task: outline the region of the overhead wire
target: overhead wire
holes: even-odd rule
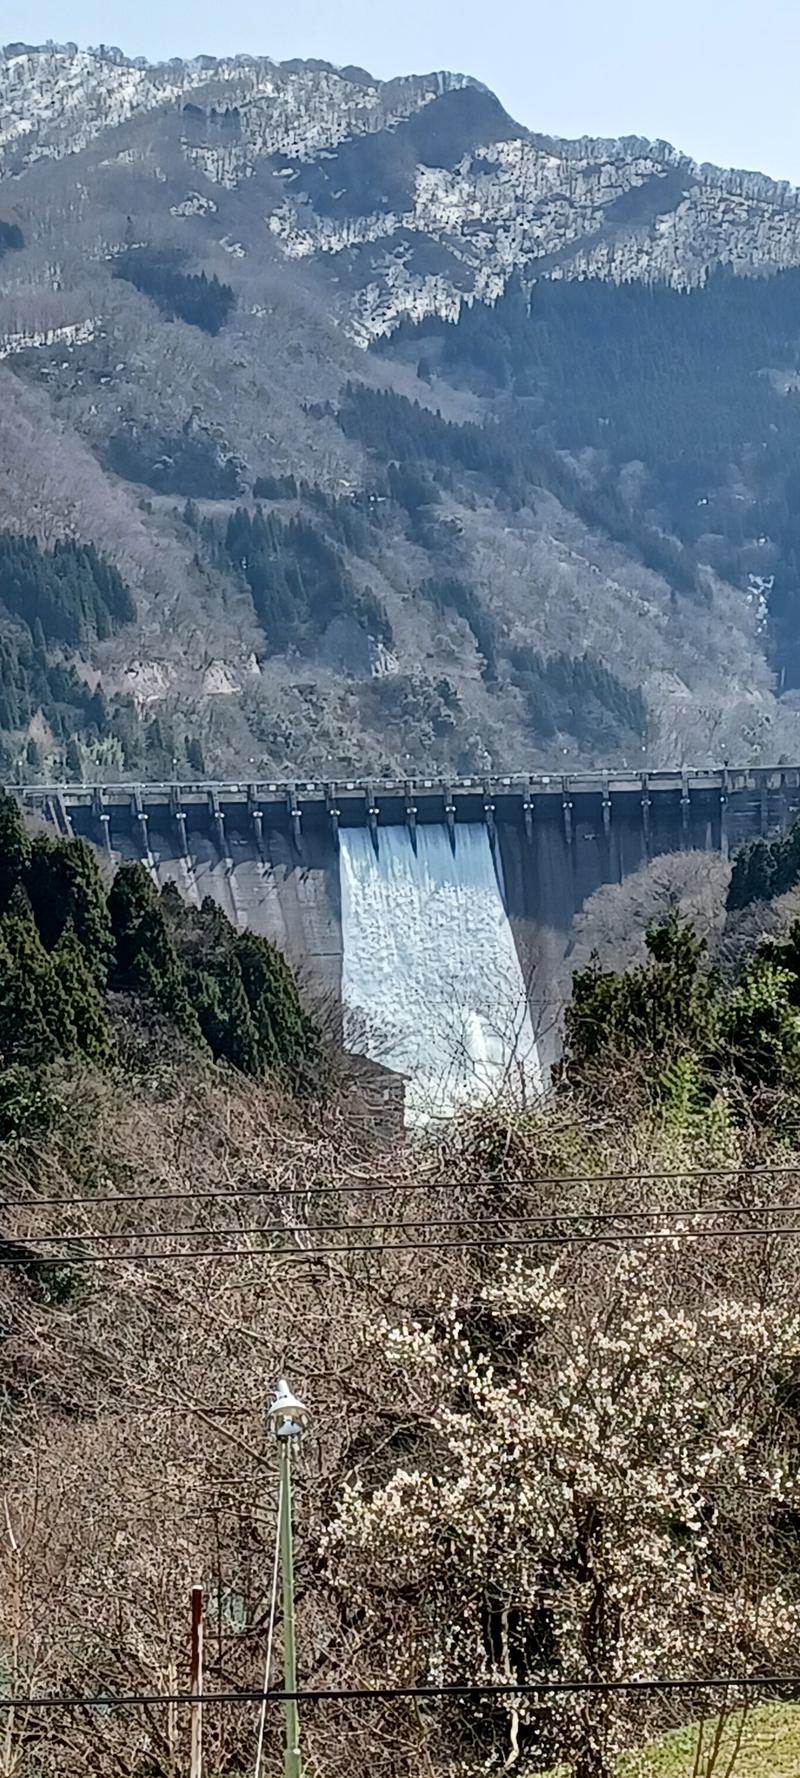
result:
[[[591,1223],[614,1224],[627,1220],[689,1220],[697,1217],[763,1215],[800,1216],[799,1204],[724,1205],[684,1207],[664,1212],[658,1210],[568,1213],[564,1215],[557,1211],[518,1215],[501,1210],[490,1216],[453,1215],[442,1218],[406,1218],[382,1221],[333,1221],[313,1226],[306,1223],[270,1223],[231,1227],[227,1229],[193,1225],[183,1228],[135,1230],[70,1230],[0,1234],[0,1241],[49,1244],[61,1241],[92,1241],[109,1242],[156,1239],[198,1239],[227,1234],[238,1237],[344,1233],[371,1233],[408,1229],[453,1229],[465,1224],[471,1229],[493,1229],[499,1224],[542,1227]],[[663,1231],[644,1229],[633,1234],[630,1238],[651,1238]],[[612,1229],[611,1234],[626,1232]],[[581,1239],[573,1236],[557,1238]]]
[[[256,1772],[258,1778],[267,1706],[293,1698],[300,1702],[423,1699],[438,1701],[476,1697],[606,1692],[632,1693],[665,1690],[800,1689],[800,1675],[762,1674],[640,1679],[625,1681],[546,1681],[450,1686],[391,1686],[372,1688],[305,1688],[292,1693],[269,1690],[278,1566],[277,1541],[263,1690],[204,1693],[0,1697],[0,1709],[36,1710],[177,1705],[261,1704]],[[532,1248],[643,1241],[709,1238],[759,1238],[800,1235],[800,1225],[760,1224],[748,1227],[611,1230],[599,1234],[398,1243],[383,1243],[378,1252],[438,1251],[495,1248]],[[118,1194],[81,1199],[4,1200],[5,1207],[75,1207],[119,1203],[240,1199],[268,1195],[307,1196],[310,1191],[393,1191],[452,1187],[452,1182],[434,1181],[341,1187],[270,1188],[253,1192]],[[800,1215],[800,1206],[714,1206],[675,1209],[548,1213],[506,1219],[518,1225],[689,1219],[697,1216],[762,1214]],[[159,1250],[125,1254],[66,1253],[24,1256],[36,1263],[137,1263],[143,1260],[196,1261],[213,1257],[271,1257],[275,1248],[229,1247],[198,1250]],[[722,1177],[789,1175],[800,1172],[800,1166],[764,1166],[760,1167],[691,1169],[641,1173],[539,1177],[529,1183],[538,1185]],[[6,1239],[36,1241],[200,1238],[215,1231],[192,1228],[180,1231],[125,1231],[15,1236]],[[460,1219],[450,1218],[432,1222],[327,1224],[329,1230],[376,1233],[397,1228],[456,1227]],[[374,1245],[279,1249],[280,1256],[302,1259],[376,1251]],[[260,1225],[251,1229],[230,1231],[236,1234],[315,1234],[307,1225]],[[20,1256],[0,1255],[0,1265],[21,1265]],[[504,1183],[496,1180],[458,1181],[458,1186]],[[496,1217],[471,1226],[493,1226],[504,1218]]]
[[[797,1164],[769,1163],[654,1170],[646,1169],[565,1174],[533,1174],[515,1178],[485,1176],[450,1179],[387,1179],[386,1175],[375,1181],[358,1180],[351,1184],[330,1181],[286,1187],[276,1184],[261,1186],[178,1192],[164,1191],[100,1194],[76,1197],[10,1197],[0,1194],[0,1208],[88,1208],[98,1205],[155,1202],[226,1201],[271,1196],[290,1198],[326,1193],[341,1195],[364,1194],[382,1194],[401,1191],[450,1191],[492,1186],[523,1188],[528,1187],[639,1183],[655,1183],[674,1180],[753,1177],[800,1176],[799,1160]]]
[[[0,1253],[0,1267],[101,1264],[106,1265],[173,1261],[191,1263],[212,1258],[280,1259],[313,1261],[331,1256],[377,1255],[498,1249],[544,1249],[712,1239],[759,1239],[800,1235],[799,1224],[760,1224],[749,1227],[612,1230],[591,1234],[485,1237],[472,1239],[395,1242],[371,1242],[283,1246],[245,1246],[145,1249],[128,1253],[103,1253],[74,1251],[40,1254],[27,1250],[27,1242],[35,1243],[36,1237],[5,1237],[6,1244],[25,1249],[15,1254]],[[130,1239],[152,1239],[158,1231],[148,1231],[138,1234],[131,1232]],[[367,1225],[353,1227],[355,1233],[363,1233]],[[302,1233],[325,1232],[303,1228]],[[59,1237],[77,1239],[91,1237]]]
[[[0,1710],[51,1710],[85,1708],[108,1710],[118,1707],[155,1706],[232,1705],[334,1702],[359,1702],[419,1699],[434,1701],[460,1700],[488,1696],[529,1696],[571,1694],[638,1694],[656,1691],[785,1690],[800,1690],[800,1674],[776,1674],[772,1673],[639,1678],[627,1680],[552,1680],[505,1682],[477,1682],[449,1685],[391,1685],[375,1687],[300,1688],[295,1691],[243,1689],[237,1691],[152,1693],[0,1696]]]

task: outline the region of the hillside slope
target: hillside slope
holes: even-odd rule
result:
[[[148,66],[115,52],[9,46],[0,60],[0,762],[6,775],[377,774],[384,770],[461,772],[574,762],[777,757],[800,750],[800,714],[794,709],[792,476],[771,461],[794,437],[800,200],[785,184],[696,165],[661,142],[554,142],[521,129],[478,82],[449,73],[378,83],[362,70],[241,58]],[[670,440],[655,438],[637,359],[624,351],[628,280],[700,309],[718,289],[713,340],[753,338],[749,361],[705,350],[714,426],[703,465],[675,499],[675,436],[693,420],[694,358],[678,388]],[[118,571],[130,609],[99,612],[82,555],[69,593],[53,547],[94,545],[103,572]],[[612,388],[640,414],[639,432],[604,412]],[[759,402],[720,403],[731,374],[758,390]],[[676,331],[662,326],[658,345],[667,382],[676,363]],[[712,532],[686,519],[724,489]],[[570,291],[584,292],[586,313],[560,318]],[[536,304],[552,292],[544,343]],[[752,314],[740,315],[739,290],[752,292]],[[637,316],[642,359],[651,344]],[[70,622],[52,615],[66,597]]]

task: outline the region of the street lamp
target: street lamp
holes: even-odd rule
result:
[[[296,1697],[297,1676],[294,1600],[293,1549],[291,1491],[291,1454],[293,1442],[301,1436],[307,1417],[307,1411],[301,1401],[293,1395],[285,1380],[281,1379],[277,1385],[274,1398],[268,1412],[279,1446],[280,1553],[282,1584],[284,1671],[284,1719],[285,1725],[284,1778],[301,1778],[301,1762],[299,1732],[299,1715]]]

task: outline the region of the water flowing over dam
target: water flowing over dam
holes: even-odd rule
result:
[[[406,1109],[411,1123],[447,1114],[460,1102],[483,1102],[503,1090],[527,1101],[540,1088],[540,1070],[524,979],[487,830],[480,822],[458,826],[452,846],[445,826],[420,827],[413,838],[407,826],[382,829],[376,846],[366,828],[341,829],[340,868],[344,1033],[347,1046],[385,1064],[407,1078]]]
[[[159,885],[172,880],[191,901],[214,898],[231,920],[272,940],[288,957],[309,997],[326,1008],[329,1022],[351,1048],[405,1077],[408,1113],[413,1120],[506,1085],[528,1094],[558,1048],[553,1002],[568,989],[573,919],[596,888],[619,882],[654,856],[678,850],[733,850],[749,836],[779,831],[800,816],[800,766],[769,768],[600,773],[381,783],[55,786],[15,789],[24,807],[63,833],[84,836],[105,852],[109,862],[138,857]]]

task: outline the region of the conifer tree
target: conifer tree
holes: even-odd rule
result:
[[[594,964],[574,975],[572,998],[566,1012],[565,1072],[568,1079],[578,1082],[585,1068],[617,1064],[625,1058],[653,1062],[660,1067],[682,1052],[693,1049],[708,1054],[716,1038],[719,983],[715,972],[707,968],[705,943],[674,913],[646,933],[648,962],[623,972],[607,971]]]
[[[135,989],[151,995],[187,1036],[199,1036],[197,1018],[187,992],[184,973],[171,940],[157,892],[144,865],[138,861],[120,867],[109,894],[108,905],[115,948],[114,979],[116,986]]]
[[[33,920],[17,913],[6,913],[0,920],[0,1054],[5,1062],[20,1062],[33,1066],[51,1061],[58,1055],[73,1055],[79,1048],[77,1032],[67,995],[49,956],[41,942]]]
[[[242,1072],[252,1075],[260,1073],[260,1061],[258,1033],[251,1014],[238,962],[230,946],[207,967],[192,969],[189,976],[191,996],[203,1034],[215,1058],[224,1060]]]
[[[282,954],[265,939],[254,933],[247,932],[236,935],[235,947],[244,987],[257,1036],[260,1068],[279,1070],[298,1081],[318,1064],[320,1051],[319,1032],[315,1023],[303,1010],[295,978]]]
[[[25,829],[18,803],[5,792],[0,792],[0,913],[6,908],[17,884],[25,880],[31,859],[31,840]]]
[[[72,929],[67,928],[62,934],[52,954],[52,964],[55,975],[67,1002],[75,1029],[78,1048],[86,1058],[101,1067],[109,1063],[112,1047],[110,1030],[104,1003],[96,976],[89,968],[85,952]]]
[[[47,949],[52,950],[66,929],[71,928],[95,979],[101,987],[105,985],[114,950],[110,913],[95,854],[86,841],[58,839],[43,834],[33,841],[30,863],[25,880],[39,932]]]

